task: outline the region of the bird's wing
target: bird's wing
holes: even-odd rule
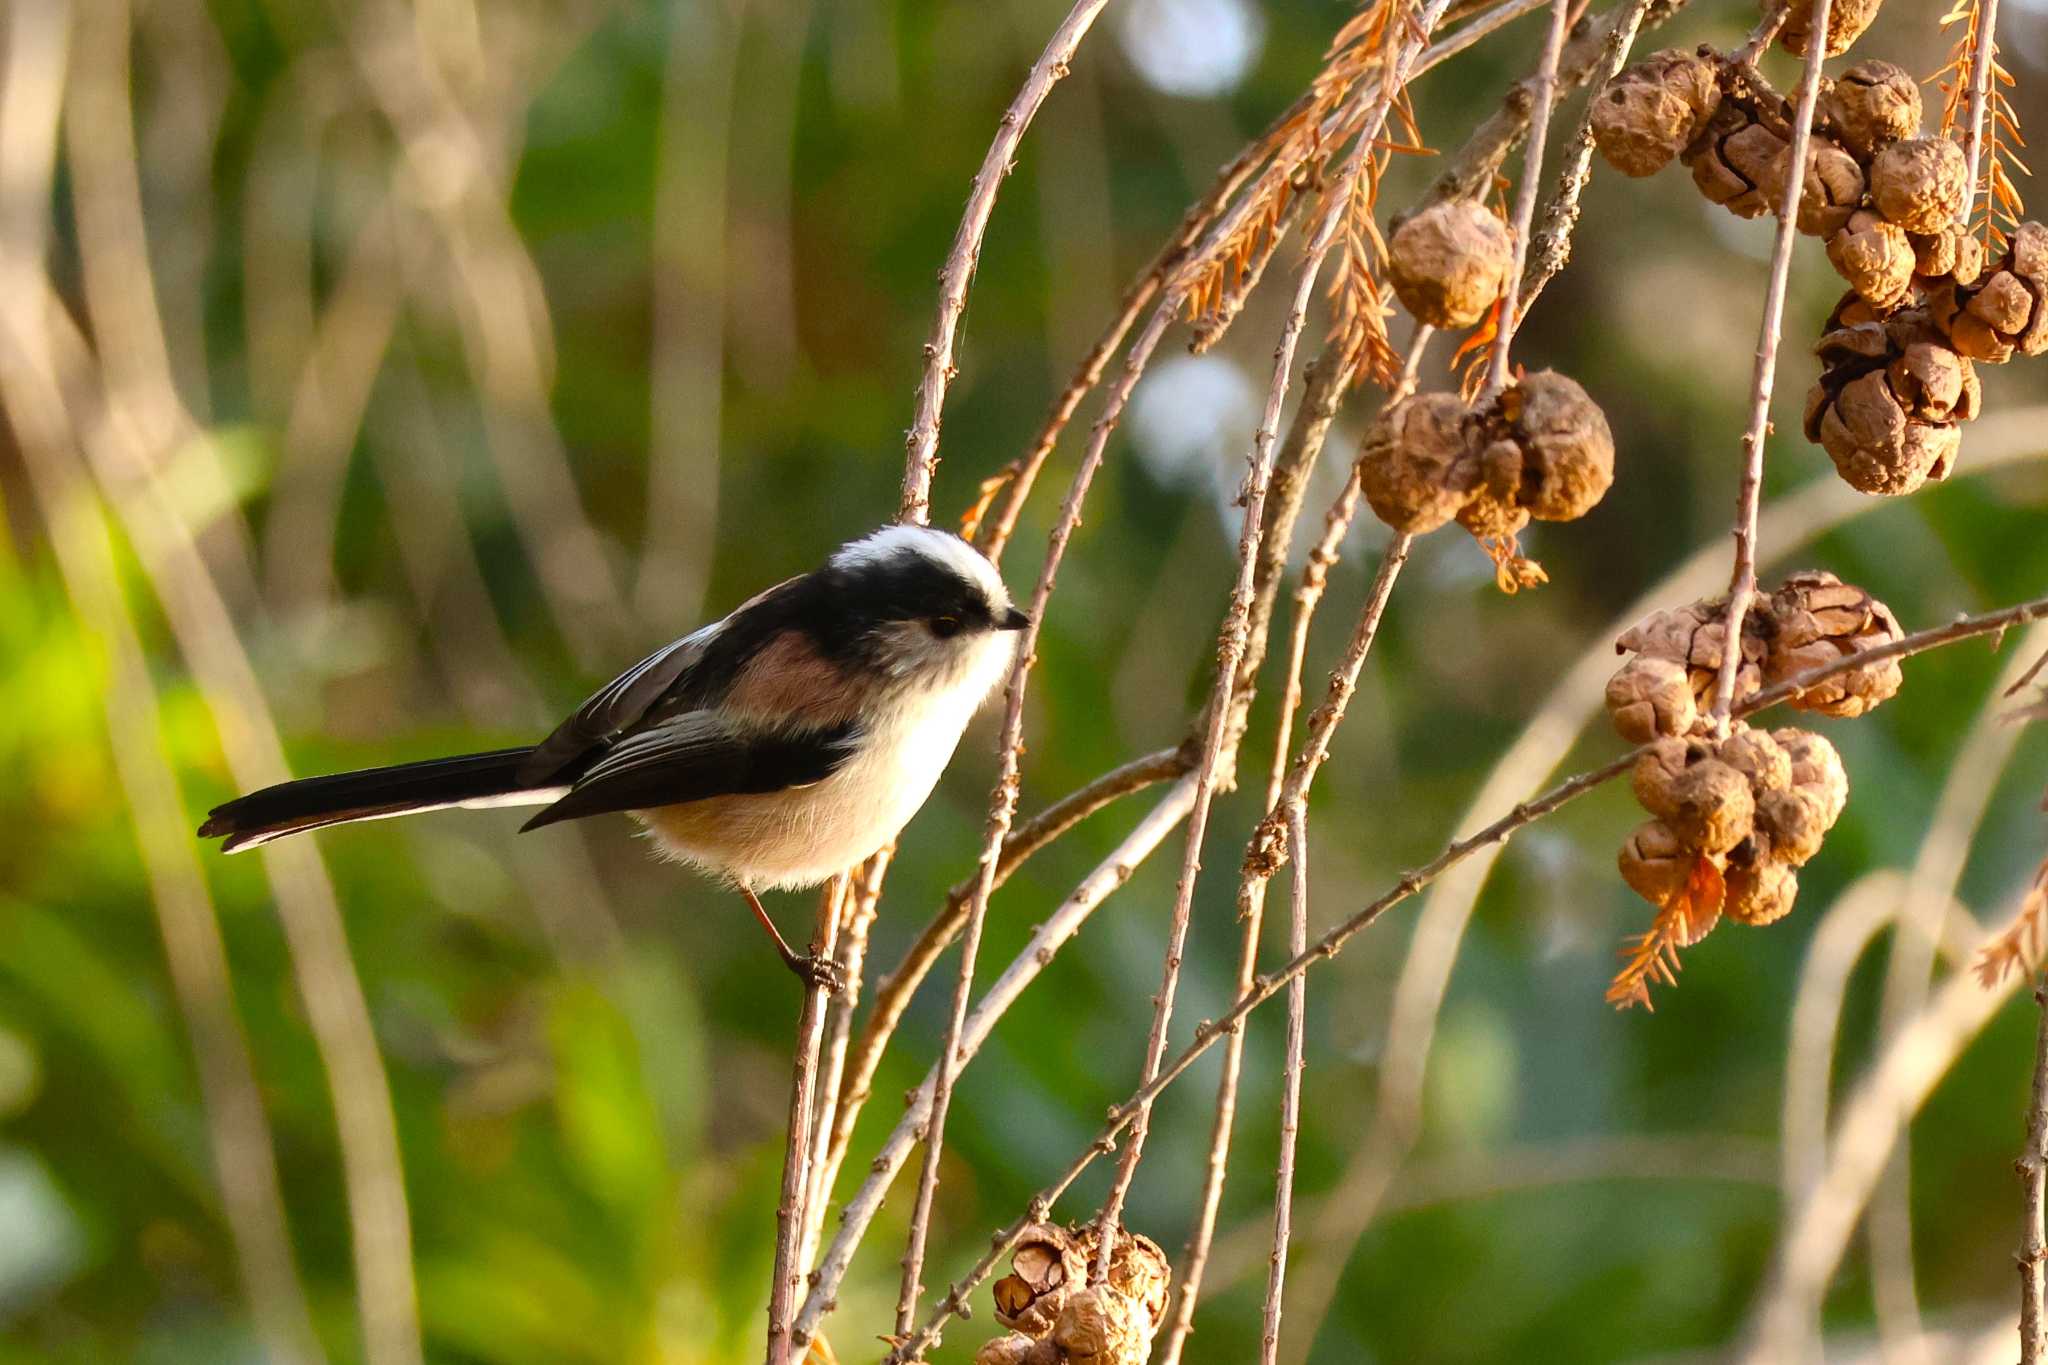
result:
[[[745,649],[755,632],[732,628],[755,614],[752,610],[777,596],[797,580],[790,579],[757,595],[725,618],[665,646],[647,656],[597,691],[538,746],[520,770],[521,779],[536,783],[572,776],[577,765],[618,742],[672,692],[688,691],[701,663],[722,653],[721,644]],[[717,698],[701,697],[684,702],[687,707],[702,706]],[[728,678],[733,668],[727,667],[713,670]]]
[[[849,759],[857,740],[857,727],[850,723],[824,729],[780,733],[744,728],[709,711],[691,711],[649,726],[618,741],[577,780],[568,793],[522,827],[529,830],[564,820],[598,814],[682,803],[722,795],[767,793],[821,782]]]

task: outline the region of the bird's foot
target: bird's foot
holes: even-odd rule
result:
[[[846,989],[846,977],[841,965],[830,958],[812,954],[792,955],[788,962],[790,967],[809,987],[822,990],[829,996],[842,995]]]

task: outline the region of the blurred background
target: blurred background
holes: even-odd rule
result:
[[[0,1362],[243,1362],[282,1340],[362,1359],[352,1245],[410,1230],[426,1356],[435,1362],[724,1362],[759,1353],[798,990],[730,894],[650,859],[625,820],[514,837],[515,813],[449,814],[338,831],[263,860],[221,858],[188,838],[201,812],[281,762],[300,774],[527,742],[617,668],[892,516],[937,271],[996,120],[1066,6],[1047,0],[773,0],[625,5],[518,0],[13,0],[1,10],[0,189],[11,316],[65,309],[36,352],[12,351],[0,456],[0,1335]],[[1635,812],[1615,787],[1526,832],[1491,869],[1400,909],[1313,976],[1288,1358],[1323,1362],[1717,1360],[1748,1322],[1817,1134],[1782,1111],[1828,1100],[1827,1054],[1795,1049],[1795,1005],[1838,1033],[1837,1096],[2016,899],[2043,852],[2048,730],[1995,723],[2020,644],[1915,659],[1902,697],[1862,722],[1819,724],[1846,755],[1853,798],[1787,922],[1709,938],[1650,1016],[1602,1004],[1618,941],[1649,919],[1612,866]],[[1706,205],[1675,170],[1643,183],[1597,175],[1571,263],[1528,320],[1516,357],[1578,377],[1616,428],[1618,482],[1592,516],[1527,538],[1551,583],[1511,599],[1469,538],[1448,530],[1419,545],[1315,801],[1314,928],[1334,924],[1455,833],[1618,744],[1593,717],[1611,640],[1645,593],[1671,603],[1719,589],[1772,220],[1742,223]],[[1039,116],[996,209],[969,307],[933,507],[949,523],[1027,439],[1123,288],[1222,162],[1302,90],[1351,7],[1337,0],[1118,0]],[[1238,482],[1280,321],[1265,294],[1213,353],[1164,348],[1118,436],[1063,574],[1028,712],[1025,810],[1182,733],[1205,682],[1233,562]],[[1897,503],[1857,498],[1797,432],[1814,339],[1839,287],[1810,238],[1796,257],[1768,478],[1770,571],[1826,566],[1886,600],[1910,629],[2040,593],[2048,579],[2048,429],[2037,363],[1996,370],[1952,481]],[[2011,1316],[2018,1153],[2035,1018],[2019,993],[1971,1039],[1934,1093],[1826,1298],[1829,1359],[1955,1359]],[[956,1096],[927,1282],[954,1279],[1135,1084],[1172,890],[1167,853],[1108,904],[1002,1023]],[[1235,1165],[1192,1360],[1245,1360],[1257,1347],[1282,1042],[1278,1005],[1253,1019]],[[995,760],[987,716],[900,847],[869,959],[888,967],[973,862]],[[1217,1075],[1213,1056],[1162,1100],[1127,1217],[1177,1256],[1193,1216]],[[1175,1036],[1233,994],[1231,876],[1262,782],[1217,808]],[[1137,818],[1135,802],[1108,810],[1026,866],[993,903],[983,979]],[[1417,87],[1423,136],[1451,150],[1533,60],[1541,18],[1512,25]],[[901,1186],[845,1285],[830,1333],[842,1359],[873,1359],[893,1303],[908,1190]],[[908,1014],[846,1168],[859,1173],[943,1032],[951,957]],[[2048,12],[2010,0],[2000,17],[2022,122],[2047,127]],[[1309,657],[1312,690],[1349,627],[1384,531],[1366,524],[1349,541]],[[1896,3],[1858,50],[1931,73],[1947,53],[1934,7]],[[1025,516],[1006,575],[1025,591],[1078,443],[1064,444]],[[1699,2],[1640,47],[1739,39],[1751,7]],[[1306,517],[1315,527],[1375,398],[1344,413]],[[234,1215],[290,1240],[238,1270]],[[1426,184],[1428,159],[1398,159],[1383,217]],[[981,1312],[935,1358],[963,1362],[991,1330]],[[1244,754],[1262,774],[1273,727],[1268,693]],[[1106,1188],[1095,1170],[1060,1208],[1079,1218]],[[770,908],[796,934],[814,901],[785,895]],[[1448,339],[1424,363],[1425,385],[1449,385]]]

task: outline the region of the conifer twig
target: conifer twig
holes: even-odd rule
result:
[[[767,1365],[791,1365],[800,1358],[789,1330],[803,1273],[801,1259],[811,1178],[810,1156],[817,1095],[818,1064],[830,992],[822,979],[805,984],[796,1030],[783,1174],[776,1212],[777,1236],[768,1312]],[[835,960],[842,904],[849,892],[847,875],[832,877],[821,894],[815,927],[808,951],[815,960]]]
[[[1286,1054],[1284,1063],[1274,1217],[1265,1303],[1262,1314],[1261,1363],[1271,1365],[1277,1361],[1287,1256],[1291,1239],[1291,1219],[1305,1039],[1306,973],[1288,983]],[[1288,807],[1290,874],[1290,955],[1306,951],[1308,935],[1308,854],[1306,801],[1297,797]]]
[[[1715,685],[1711,719],[1723,726],[1730,714],[1741,657],[1742,627],[1756,590],[1756,535],[1771,404],[1784,307],[1813,122],[1824,61],[1830,0],[1812,0],[1811,39],[1793,120],[1786,164],[1792,167],[1778,209],[1779,217],[1753,372],[1749,421],[1743,440],[1744,462],[1739,484],[1737,512],[1733,532],[1734,552],[1721,662]]]
[[[2020,1313],[2021,1365],[2043,1365],[2048,1359],[2048,975],[2037,979],[2034,998],[2038,1013],[2036,1051],[2026,1131],[2026,1144],[2016,1165],[2023,1184],[2023,1218],[2021,1247],[2017,1260],[2021,1284]]]
[[[1529,254],[1533,221],[1541,184],[1543,154],[1557,93],[1559,64],[1565,39],[1571,0],[1553,0],[1550,25],[1533,82],[1528,135],[1512,224],[1513,258],[1499,303],[1498,333],[1493,340],[1486,386],[1481,398],[1482,403],[1499,395],[1509,382],[1511,344],[1520,320],[1519,296],[1522,276]]]

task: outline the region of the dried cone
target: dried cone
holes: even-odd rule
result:
[[[1724,99],[1717,107],[1704,132],[1683,152],[1683,160],[1690,169],[1696,186],[1706,198],[1745,218],[1757,217],[1770,210],[1770,202],[1761,187],[1767,182],[1771,169],[1787,147],[1786,141],[1758,120],[1753,110],[1735,99]]]
[[[1920,137],[1894,142],[1882,148],[1872,158],[1869,175],[1872,202],[1886,218],[1908,232],[1937,233],[1957,217],[1968,188],[1968,169],[1962,148],[1946,137]]]
[[[1629,743],[1647,743],[1661,736],[1681,736],[1692,728],[1699,715],[1687,667],[1673,659],[1637,655],[1628,659],[1610,679],[1605,689],[1605,704],[1616,731]]]
[[[1456,394],[1438,392],[1412,396],[1383,410],[1368,429],[1359,454],[1363,491],[1376,516],[1396,531],[1420,535],[1446,524],[1472,496],[1476,475],[1467,456],[1466,406]]]
[[[1675,660],[1686,667],[1697,707],[1711,705],[1724,652],[1726,600],[1710,600],[1656,612],[1618,638],[1617,651]],[[1738,701],[1760,689],[1766,647],[1760,633],[1763,615],[1753,607],[1745,618],[1734,698]]]
[[[1861,210],[1851,213],[1827,245],[1827,258],[1856,294],[1874,306],[1880,313],[1887,312],[1904,300],[1910,290],[1916,265],[1915,253],[1906,232],[1877,213]]]
[[[1614,168],[1631,177],[1649,176],[1673,161],[1705,128],[1721,98],[1713,62],[1684,49],[1665,49],[1619,73],[1595,98],[1591,118],[1593,138],[1602,156]]]
[[[1838,753],[1830,741],[1813,732],[1787,727],[1772,732],[1773,736],[1793,760],[1793,790],[1813,793],[1819,802],[1825,828],[1831,828],[1845,807],[1849,790],[1846,772]]]
[[[1824,48],[1826,57],[1834,57],[1846,52],[1873,22],[1880,7],[1880,0],[1830,0]],[[1779,32],[1778,41],[1787,51],[1799,56],[1806,55],[1813,37],[1812,0],[1793,0],[1790,12]],[[1760,12],[1768,14],[1777,0],[1760,0]]]
[[[1063,1308],[1070,1287],[1085,1282],[1087,1261],[1076,1249],[1068,1232],[1054,1224],[1035,1224],[1025,1230],[1011,1253],[1012,1273],[996,1281],[992,1288],[996,1319],[1005,1326],[1035,1337],[1049,1333]]]
[[[1552,370],[1527,375],[1503,392],[1481,423],[1488,438],[1478,461],[1480,491],[1459,514],[1460,523],[1479,536],[1514,534],[1530,519],[1559,522],[1579,518],[1599,502],[1613,481],[1614,439],[1602,411],[1578,383]]]
[[[2006,255],[1996,268],[1971,283],[1959,279],[1930,288],[1927,304],[1934,321],[1961,355],[1973,359],[2002,364],[2016,351],[2029,357],[2048,349],[2048,269],[2048,227],[2030,221],[2015,229]]]
[[[1971,363],[1949,348],[1921,310],[1905,310],[1878,324],[1864,324],[1832,330],[1815,349],[1825,364],[1819,380],[1808,396],[1804,426],[1806,436],[1824,446],[1844,480],[1864,492],[1888,496],[1910,493],[1928,481],[1947,478],[1960,445],[1959,424],[1977,416],[1981,394]]]
[[[1820,108],[1839,141],[1856,157],[1867,161],[1880,147],[1917,134],[1922,116],[1922,102],[1918,84],[1908,72],[1889,62],[1872,60],[1858,63],[1837,77],[1821,96]]]
[[[1745,865],[1731,864],[1724,874],[1725,896],[1722,908],[1726,917],[1750,926],[1763,926],[1783,918],[1793,907],[1798,890],[1797,876],[1792,867],[1773,858],[1760,858]]]
[[[1669,787],[1671,809],[1662,815],[1682,844],[1709,854],[1725,854],[1752,834],[1755,802],[1745,775],[1717,759],[1708,758],[1691,763],[1673,778]]]
[[[1148,1359],[1155,1322],[1124,1296],[1108,1288],[1085,1287],[1076,1291],[1070,1298],[1049,1340],[1061,1353],[1059,1359],[1079,1365],[1144,1365]]]
[[[1737,723],[1727,738],[1722,741],[1716,751],[1716,758],[1742,774],[1750,787],[1753,797],[1759,798],[1770,792],[1790,790],[1792,783],[1792,760],[1782,746],[1768,733]]]
[[[1846,226],[1865,192],[1865,176],[1859,163],[1843,146],[1818,134],[1809,140],[1806,172],[1797,211],[1796,226],[1802,234],[1830,238]],[[1770,164],[1761,188],[1773,213],[1782,207],[1791,157],[1788,143]]]
[[[1766,793],[1758,799],[1755,820],[1757,833],[1769,844],[1773,858],[1794,867],[1802,866],[1819,851],[1823,838],[1832,825],[1824,795],[1806,787],[1794,787],[1785,791]]]
[[[1390,280],[1399,299],[1417,321],[1439,328],[1467,327],[1479,321],[1500,296],[1514,256],[1509,232],[1500,218],[1480,204],[1469,199],[1439,202],[1406,219],[1394,232],[1389,244]]]
[[[1623,844],[1618,859],[1619,870],[1625,883],[1645,900],[1660,907],[1667,905],[1687,886],[1697,857],[1696,853],[1685,846],[1666,823],[1653,819],[1637,827]]]
[[[1983,247],[1972,233],[1960,224],[1951,223],[1938,232],[1931,234],[1907,234],[1914,256],[1914,272],[1926,287],[1937,287],[1944,284],[1967,286],[1975,283],[1983,273]]]
[[[1904,633],[1890,610],[1866,592],[1823,570],[1792,575],[1771,597],[1771,617],[1776,629],[1765,666],[1766,681],[1776,683],[1853,654],[1901,639]],[[1841,718],[1860,716],[1897,693],[1903,679],[1898,659],[1887,659],[1830,678],[1789,701],[1795,708]]]
[[[1049,1339],[1037,1340],[1025,1335],[1011,1333],[985,1343],[974,1356],[974,1365],[1061,1365],[1063,1358],[1057,1346]]]

